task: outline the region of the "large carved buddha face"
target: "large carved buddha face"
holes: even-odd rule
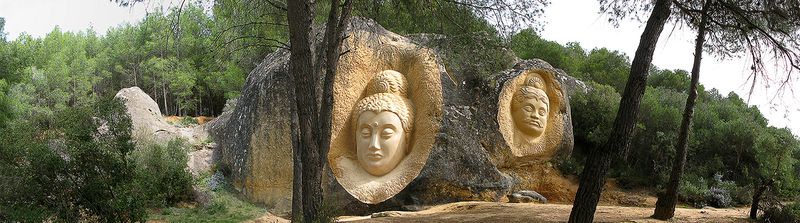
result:
[[[413,124],[413,108],[405,97],[406,91],[406,81],[401,73],[391,70],[387,70],[378,74],[367,88],[367,97],[363,98],[357,102],[352,116],[357,158],[360,167],[373,176],[383,176],[395,169],[408,152],[407,143]]]
[[[531,137],[539,137],[545,130],[547,122],[549,110],[549,103],[545,92],[537,88],[525,86],[526,87],[521,88],[512,105],[512,117],[516,127],[522,133]]]
[[[371,111],[364,111],[358,116],[355,140],[357,149],[357,156],[359,165],[370,174],[377,176],[382,176],[392,171],[405,156],[406,152],[406,134],[403,128],[401,120],[396,114],[388,111],[382,111],[378,113]]]

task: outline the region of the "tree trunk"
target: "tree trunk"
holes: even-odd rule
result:
[[[750,219],[755,219],[757,218],[757,214],[759,207],[760,200],[762,196],[764,191],[770,187],[773,183],[774,181],[775,180],[771,179],[767,181],[763,180],[762,179],[760,185],[754,188],[755,190],[752,200],[750,213],[749,215]]]
[[[339,0],[333,0],[331,3],[331,8],[324,38],[325,56],[324,54],[325,68],[325,74],[321,101],[319,108],[319,120],[317,129],[319,130],[317,139],[317,143],[319,147],[321,155],[319,163],[320,166],[315,168],[322,169],[324,163],[326,163],[328,150],[330,146],[331,119],[333,94],[333,83],[340,55],[342,42],[344,38],[344,32],[349,24],[349,16],[352,9],[352,0],[346,0],[340,16],[339,13]]]
[[[610,165],[612,158],[616,156],[622,151],[626,151],[637,119],[640,102],[645,90],[648,73],[658,39],[671,12],[672,0],[657,0],[644,30],[632,64],[625,90],[622,96],[612,132],[607,141],[602,147],[592,150],[587,158],[586,164],[580,178],[580,183],[568,222],[592,222],[596,208],[605,180],[605,176]]]
[[[706,27],[708,20],[708,9],[711,0],[706,0],[701,11],[702,16],[698,31],[695,48],[693,66],[691,74],[691,82],[690,84],[684,112],[677,143],[675,147],[676,152],[670,177],[665,193],[660,196],[656,204],[653,217],[662,220],[666,220],[673,217],[677,200],[677,191],[685,168],[687,152],[689,133],[692,123],[695,104],[697,96],[697,87],[699,79],[703,45],[705,41]]]
[[[318,123],[317,111],[316,82],[314,55],[312,48],[312,32],[315,4],[314,0],[296,0],[287,2],[287,13],[291,47],[290,63],[289,70],[295,81],[295,95],[300,137],[298,142],[301,160],[294,160],[295,163],[302,162],[302,191],[303,221],[308,222],[316,220],[321,206],[322,197],[320,152],[317,143],[314,129]],[[296,190],[300,188],[292,188]]]
[[[298,120],[296,108],[293,108],[291,114],[292,119],[291,124],[292,143],[293,149],[292,153],[293,161],[293,182],[292,186],[293,190],[292,197],[292,211],[291,222],[302,222],[302,212],[303,208],[302,197],[302,162],[298,162],[302,159],[302,152],[299,142],[300,133],[298,130]],[[289,86],[295,86],[294,80],[292,80]]]
[[[164,108],[164,112],[167,113],[162,115],[168,115],[170,111],[168,110],[167,101],[167,95],[166,84],[164,84],[163,83],[162,88],[164,95],[163,93]],[[164,79],[166,79],[165,77]]]

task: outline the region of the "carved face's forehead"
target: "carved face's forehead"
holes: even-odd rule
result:
[[[377,113],[372,111],[364,111],[359,115],[358,122],[358,127],[370,126],[372,128],[384,126],[390,126],[396,128],[400,128],[402,124],[400,119],[395,113],[388,111],[382,111]]]

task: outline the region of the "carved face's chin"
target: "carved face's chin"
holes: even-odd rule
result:
[[[545,128],[532,125],[529,125],[527,131],[524,132],[525,134],[530,136],[533,137],[539,137],[544,131],[544,129]]]
[[[376,176],[382,176],[390,172],[396,166],[391,166],[384,164],[383,164],[379,161],[376,162],[366,161],[359,162],[364,170],[365,169],[369,174]]]
[[[522,134],[523,134],[530,137],[537,137],[541,136],[544,131],[544,128],[542,128],[530,125],[525,125],[524,127],[518,126],[518,128]]]

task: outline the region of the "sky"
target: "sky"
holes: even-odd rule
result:
[[[160,10],[158,5],[175,5],[178,0],[149,0],[131,7],[120,7],[115,3],[108,0],[0,0],[0,16],[6,19],[5,30],[8,34],[8,39],[12,40],[24,32],[35,37],[44,36],[56,26],[60,27],[62,31],[83,31],[91,27],[99,34],[104,34],[108,29],[124,23],[135,23],[143,18],[148,11]],[[645,22],[631,21],[623,21],[618,28],[607,22],[608,17],[599,14],[598,0],[554,0],[546,9],[543,18],[545,24],[541,35],[546,39],[564,44],[568,42],[579,42],[581,46],[589,50],[602,47],[623,52],[632,59]],[[746,58],[722,60],[704,53],[701,69],[700,83],[708,89],[715,88],[724,96],[733,90],[747,101],[750,85],[746,83],[750,65]],[[789,90],[781,97],[773,99],[776,94],[775,87],[769,88],[763,83],[758,83],[748,103],[758,107],[769,120],[770,125],[791,128],[795,135],[800,135],[800,95],[794,96]],[[691,70],[695,35],[691,30],[677,29],[667,25],[664,30],[656,48],[653,64],[663,69],[676,69]],[[784,77],[786,73],[776,69],[771,69],[770,73],[774,76]],[[794,79],[800,85],[799,74],[795,74]]]
[[[582,47],[586,49],[600,48],[605,47],[609,49],[623,52],[632,59],[638,45],[639,39],[644,28],[644,22],[626,20],[616,28],[608,22],[608,17],[599,13],[599,4],[597,0],[554,0],[545,10],[544,19],[546,23],[541,34],[543,38],[564,44],[568,42],[579,42]],[[800,135],[800,91],[795,96],[788,90],[780,97],[776,97],[776,84],[772,83],[772,88],[767,88],[763,82],[758,82],[751,96],[749,92],[751,87],[747,81],[750,70],[750,63],[746,58],[722,60],[717,57],[703,53],[700,74],[700,82],[708,90],[715,88],[725,97],[731,90],[747,101],[750,97],[749,104],[757,106],[769,120],[769,124],[780,128],[789,127],[795,135]],[[691,72],[694,53],[694,41],[697,35],[692,30],[675,28],[671,25],[667,25],[663,31],[654,54],[653,64],[662,69],[681,69]],[[786,72],[766,64],[769,75],[786,78]],[[799,73],[795,73],[793,77],[795,83],[800,84]]]

